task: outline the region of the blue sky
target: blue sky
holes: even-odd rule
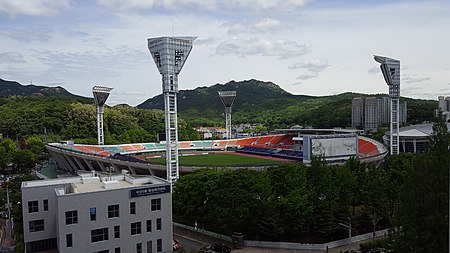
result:
[[[162,92],[160,77],[146,46],[147,37],[179,35],[199,36],[179,78],[180,89],[188,89],[236,80],[256,79],[274,82],[293,94],[328,95],[349,91],[368,93],[387,93],[387,88],[372,54],[377,54],[399,59],[402,65],[401,94],[408,97],[434,99],[439,95],[450,95],[450,1],[346,1],[280,0],[101,0],[95,1],[55,0],[0,0],[0,78],[19,81],[24,84],[34,83],[54,86],[61,85],[73,93],[91,97],[92,86],[99,85],[114,87],[107,104],[126,103],[136,105]]]

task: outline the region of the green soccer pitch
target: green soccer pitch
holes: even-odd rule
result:
[[[248,156],[239,155],[227,153],[222,154],[208,154],[184,156],[179,156],[179,162],[181,166],[194,166],[217,167],[229,167],[252,166],[256,166],[277,165],[283,163],[282,161],[277,161],[263,158]],[[146,160],[151,163],[161,164],[165,164],[165,158],[164,157],[160,158],[152,158]]]

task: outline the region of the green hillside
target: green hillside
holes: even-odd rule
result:
[[[0,96],[37,96],[65,98],[84,100],[87,102],[89,101],[93,101],[93,99],[88,98],[73,94],[69,92],[64,88],[60,86],[55,87],[41,86],[31,84],[29,85],[23,85],[17,82],[13,81],[7,81],[0,78]]]
[[[219,126],[224,124],[224,108],[217,93],[219,91],[236,90],[237,94],[233,109],[233,123],[261,123],[273,129],[289,127],[293,125],[307,125],[319,128],[346,127],[351,126],[351,102],[353,97],[382,96],[388,96],[384,94],[372,94],[344,93],[336,95],[319,97],[300,95],[294,95],[287,92],[274,83],[253,80],[239,82],[232,81],[225,84],[216,84],[210,87],[200,87],[193,90],[180,90],[178,97],[178,105],[179,115],[195,126],[204,125],[202,126],[213,125]],[[434,111],[437,107],[437,101],[401,98],[408,102],[408,123],[413,124],[432,120]],[[163,109],[163,98],[161,94],[140,104],[137,108],[154,109]]]

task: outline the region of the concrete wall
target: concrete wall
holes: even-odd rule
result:
[[[287,242],[281,242],[259,241],[254,241],[244,240],[244,246],[249,247],[262,247],[267,248],[290,249],[314,250],[326,250],[327,245],[329,249],[341,246],[348,244],[362,241],[370,239],[373,237],[373,233],[368,233],[361,235],[352,237],[351,239],[344,239],[336,241],[326,243],[322,244],[307,244]],[[379,237],[387,235],[388,231],[387,229],[383,230],[377,231],[376,230],[375,237]]]

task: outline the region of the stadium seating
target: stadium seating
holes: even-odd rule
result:
[[[237,152],[242,152],[252,154],[292,159],[299,160],[303,160],[303,153],[300,149],[302,148],[302,143],[293,140],[293,135],[285,134],[280,134],[276,135],[269,135],[227,140],[210,140],[188,141],[180,141],[179,146],[180,150],[224,150],[229,146],[238,147]],[[150,152],[160,152],[166,149],[165,143],[145,143],[114,145],[87,145],[58,143],[54,143],[53,146],[67,150],[93,155],[110,157],[116,159],[139,162],[133,159],[124,158],[131,154]],[[361,159],[372,159],[386,154],[386,150],[381,144],[371,139],[362,136],[358,136],[358,157]],[[141,162],[144,161],[137,159]]]
[[[362,138],[361,136],[358,140],[358,156],[361,158],[365,158],[367,157],[379,155],[380,153],[376,145],[370,141]]]

